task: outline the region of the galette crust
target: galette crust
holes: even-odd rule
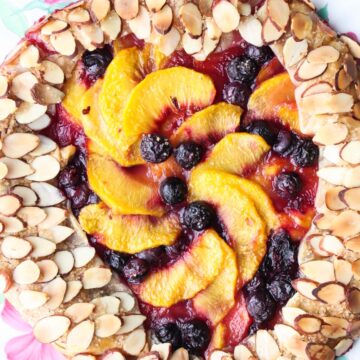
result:
[[[183,348],[170,354],[170,344],[152,345],[142,325],[145,319],[140,313],[131,291],[101,261],[90,248],[87,239],[58,189],[54,185],[54,179],[76,150],[71,146],[61,148],[49,139],[34,133],[48,124],[55,105],[64,98],[62,88],[65,80],[71,76],[75,64],[85,49],[92,50],[131,32],[138,37],[154,44],[167,56],[181,46],[198,60],[204,60],[211,52],[227,47],[230,32],[238,28],[244,39],[257,46],[269,44],[294,81],[302,133],[312,135],[320,148],[319,185],[316,201],[317,214],[310,231],[302,242],[299,254],[301,277],[293,282],[297,293],[282,310],[282,322],[276,325],[274,331],[260,330],[235,348],[234,354],[222,349],[213,351],[210,359],[332,359],[345,353],[360,334],[360,196],[360,126],[360,84],[356,60],[360,59],[360,45],[346,35],[339,36],[319,19],[310,0],[268,0],[253,16],[246,2],[221,0],[216,2],[201,0],[192,2],[151,0],[144,1],[132,0],[89,0],[76,3],[54,13],[31,28],[51,51],[53,55],[43,58],[38,48],[26,40],[22,41],[0,68],[0,116],[1,146],[0,171],[0,231],[2,240],[0,250],[0,285],[7,298],[34,328],[34,334],[40,341],[52,343],[66,355],[75,359],[122,359],[127,355],[150,359],[188,359],[187,353]]]

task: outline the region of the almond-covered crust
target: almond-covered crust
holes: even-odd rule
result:
[[[186,350],[180,349],[172,353],[169,344],[150,344],[142,325],[144,320],[130,291],[98,258],[76,220],[69,210],[64,197],[55,185],[54,179],[75,152],[73,145],[61,148],[49,138],[33,133],[48,126],[55,105],[63,100],[63,82],[71,76],[75,64],[85,49],[93,50],[132,31],[138,38],[154,44],[166,55],[181,47],[198,60],[205,60],[210,53],[227,46],[228,33],[237,29],[245,40],[257,46],[269,44],[289,73],[295,85],[301,128],[304,134],[313,135],[321,150],[319,169],[319,185],[316,202],[317,214],[309,234],[302,242],[299,259],[302,276],[293,283],[297,293],[282,310],[282,322],[276,325],[274,331],[260,330],[235,348],[234,354],[221,349],[211,352],[212,359],[330,359],[345,353],[359,335],[360,290],[360,204],[360,134],[358,123],[360,116],[360,86],[356,60],[360,58],[360,45],[345,35],[339,36],[319,19],[310,0],[268,0],[252,16],[250,5],[245,2],[221,0],[216,2],[208,1],[148,0],[144,2],[136,0],[90,0],[79,2],[54,13],[31,28],[52,52],[46,59],[36,45],[23,41],[0,68],[0,128],[1,132],[0,185],[0,289],[33,327],[36,338],[45,343],[53,343],[58,349],[74,359],[88,359],[121,360],[128,355],[146,359],[188,359]]]

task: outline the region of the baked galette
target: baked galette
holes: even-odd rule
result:
[[[277,0],[255,1],[202,0],[191,2],[179,0],[91,0],[81,1],[56,12],[35,24],[0,68],[1,193],[0,198],[0,286],[6,297],[33,327],[35,336],[41,343],[51,343],[67,357],[76,360],[121,360],[134,357],[150,360],[182,360],[204,357],[213,360],[333,359],[349,350],[360,331],[360,86],[358,68],[360,45],[347,35],[338,35],[318,18],[310,0]]]

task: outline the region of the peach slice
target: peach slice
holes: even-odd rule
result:
[[[94,191],[101,199],[108,206],[115,212],[122,214],[147,215],[162,216],[165,211],[158,194],[156,184],[151,182],[148,178],[143,179],[136,176],[136,168],[128,169],[120,167],[116,162],[109,158],[96,154],[90,154],[88,158],[87,167],[88,179],[91,187]]]
[[[206,201],[214,206],[217,210],[218,215],[227,230],[232,242],[232,246],[236,253],[238,262],[240,278],[244,283],[252,279],[259,266],[266,251],[266,245],[267,237],[266,224],[260,216],[253,201],[244,192],[243,187],[234,181],[234,176],[220,171],[197,171],[191,175],[189,190],[189,196],[191,201],[198,200]]]
[[[213,105],[196,113],[186,120],[175,132],[170,139],[171,143],[175,146],[182,142],[189,141],[197,142],[203,144],[209,142],[215,143],[229,133],[233,133],[240,124],[240,120],[243,110],[237,106],[225,103],[218,103],[220,104]]]
[[[223,241],[214,230],[208,230],[201,235],[181,258],[171,266],[164,268],[150,274],[138,288],[138,295],[142,301],[158,307],[168,307],[180,301],[193,298],[198,293],[208,287],[216,278],[225,265],[224,263],[226,256],[223,245]]]
[[[221,141],[216,144],[205,161],[196,168],[201,169],[216,169],[239,175],[260,161],[263,157],[270,149],[269,145],[260,136],[244,133],[233,133],[225,136]]]
[[[213,325],[218,324],[226,315],[233,306],[235,302],[235,294],[238,276],[238,267],[236,257],[236,255],[232,249],[224,242],[222,245],[224,250],[225,256],[224,266],[220,273],[210,285],[204,290],[195,296],[193,303],[195,310],[210,320]]]
[[[282,73],[263,82],[251,95],[248,104],[248,109],[250,116],[257,118],[270,120],[278,118],[283,125],[288,126],[292,129],[299,131],[298,115],[294,93],[295,89],[288,74],[289,73]]]
[[[181,230],[178,218],[174,213],[160,218],[152,218],[147,216],[129,215],[123,215],[115,214],[108,208],[103,203],[94,205],[90,205],[82,209],[79,218],[80,223],[82,227],[88,234],[95,235],[99,235],[101,240],[107,247],[116,251],[133,254],[144,250],[163,245],[170,245],[175,242]]]

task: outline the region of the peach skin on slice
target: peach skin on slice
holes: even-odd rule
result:
[[[216,278],[225,264],[224,263],[226,257],[223,246],[223,241],[214,230],[208,230],[201,235],[181,258],[172,265],[154,272],[147,277],[137,290],[138,295],[142,301],[157,307],[168,307],[180,301],[193,298],[198,293],[209,286]]]
[[[191,201],[200,200],[205,201],[213,205],[217,210],[218,215],[225,227],[231,239],[233,248],[236,253],[239,267],[239,279],[244,283],[252,279],[259,266],[266,251],[266,243],[267,239],[266,224],[260,216],[253,201],[244,193],[241,186],[233,181],[233,176],[224,172],[216,171],[201,171],[191,175],[189,190],[189,196]]]
[[[212,283],[204,290],[195,296],[193,303],[195,310],[210,320],[213,325],[218,324],[226,315],[233,306],[235,302],[235,294],[238,277],[238,268],[236,255],[232,249],[224,242],[222,245],[224,250],[225,256],[224,267]]]
[[[240,124],[240,120],[243,110],[237,106],[225,103],[220,103],[218,104],[212,105],[196,113],[186,120],[175,132],[170,139],[171,143],[175,146],[182,142],[188,141],[192,141],[200,143],[204,145],[208,142],[211,144],[217,142],[229,133],[233,133]]]
[[[96,154],[90,154],[87,163],[87,173],[90,186],[93,190],[101,199],[101,200],[115,212],[122,214],[149,215],[158,216],[162,216],[164,212],[164,208],[161,202],[158,194],[156,185],[152,183],[149,179],[142,179],[134,174],[135,169],[128,169],[120,167],[116,162],[109,158]]]
[[[170,245],[175,242],[181,230],[181,227],[178,218],[175,214],[170,214],[160,218],[152,218],[148,216],[114,214],[105,204],[101,204],[90,205],[83,208],[80,214],[79,219],[81,226],[88,234],[95,235],[99,235],[102,243],[107,247],[116,251],[132,254],[163,245]]]
[[[233,133],[225,136],[221,141],[216,144],[204,162],[198,165],[197,169],[216,169],[239,175],[243,174],[248,168],[257,164],[270,149],[269,145],[259,135],[255,135],[244,133]]]

